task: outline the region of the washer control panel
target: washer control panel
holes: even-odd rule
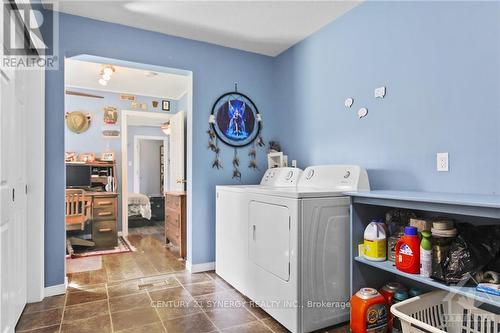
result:
[[[276,168],[268,169],[265,173],[262,179],[260,184],[262,185],[278,187],[296,186],[300,177],[302,170],[298,168],[285,167],[281,168]]]
[[[323,165],[321,166],[312,166],[305,169],[303,175],[299,181],[298,186],[331,189],[338,189],[348,191],[362,191],[370,189],[369,184],[368,177],[365,169],[355,165]]]

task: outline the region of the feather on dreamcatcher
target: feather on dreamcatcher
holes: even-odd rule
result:
[[[224,94],[217,99],[213,106],[209,119],[209,128],[207,132],[209,137],[208,148],[216,155],[212,164],[212,168],[222,169],[222,162],[220,156],[221,150],[219,142],[234,148],[234,152],[232,164],[233,168],[232,179],[241,179],[240,164],[240,159],[238,155],[238,148],[242,148],[247,146],[251,147],[248,153],[249,160],[248,167],[254,170],[258,170],[256,158],[257,154],[257,147],[264,147],[265,145],[261,135],[262,127],[262,118],[257,108],[250,98],[243,94],[239,93],[235,83],[235,90]]]

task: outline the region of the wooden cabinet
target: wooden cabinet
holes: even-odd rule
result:
[[[118,195],[115,193],[104,193],[92,193],[92,235],[92,239],[95,243],[95,248],[111,248],[118,245],[117,224],[117,215]]]
[[[186,192],[167,192],[165,195],[165,235],[167,244],[171,244],[181,258],[185,258],[187,254],[186,251],[187,240],[186,235]]]

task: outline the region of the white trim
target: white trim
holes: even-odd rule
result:
[[[131,116],[138,116],[142,118],[146,117],[156,119],[170,119],[171,115],[167,113],[148,112],[140,111],[122,110],[121,115],[122,119],[120,127],[121,131],[121,189],[122,211],[122,232],[123,236],[128,236],[128,190],[127,192],[128,184],[128,146],[127,148],[128,140],[128,118]]]
[[[149,94],[142,93],[138,94],[137,91],[118,90],[110,89],[109,89],[105,87],[102,88],[98,87],[90,87],[86,86],[74,85],[68,84],[70,85],[66,85],[66,87],[72,89],[76,89],[93,90],[102,92],[106,93],[125,94],[137,95],[158,99],[163,99],[176,101],[179,99],[175,97],[170,95],[157,96]],[[179,96],[183,96],[184,92]]]
[[[210,271],[214,271],[215,269],[215,262],[211,262],[198,264],[191,264],[191,262],[187,261],[186,262],[186,270],[190,271],[192,273],[196,273]]]
[[[68,284],[68,279],[69,278],[65,277],[65,283],[44,288],[44,297],[56,296],[57,295],[65,294]]]
[[[187,90],[183,92],[178,96],[176,100],[177,100],[177,102],[184,97],[184,95],[188,94],[188,90]],[[186,111],[185,109],[184,111]]]
[[[45,170],[45,70],[25,71],[28,78],[26,90],[29,91],[29,98],[25,101],[26,105],[26,119],[30,119],[26,122],[26,145],[27,161],[30,161],[26,165],[26,184],[27,188],[26,205],[26,216],[28,227],[26,231],[27,243],[27,263],[26,280],[27,284],[26,297],[27,302],[37,302],[42,300],[44,296],[44,235],[45,195],[44,190]]]

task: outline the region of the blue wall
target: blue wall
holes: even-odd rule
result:
[[[194,264],[214,261],[214,185],[235,183],[230,178],[232,151],[225,149],[222,156],[226,167],[223,171],[210,170],[212,155],[206,148],[207,118],[212,104],[218,95],[232,88],[236,80],[241,91],[251,96],[263,114],[265,140],[278,139],[291,159],[298,159],[300,166],[327,163],[356,163],[368,168],[373,188],[402,189],[454,192],[498,193],[500,189],[500,98],[498,88],[500,84],[500,4],[484,2],[365,2],[275,59],[208,44],[62,14],[60,18],[60,57],[85,53],[193,71],[194,96],[193,111],[192,174],[188,173],[192,194],[191,238],[188,243],[190,258]],[[46,73],[46,133],[46,286],[62,283],[64,276],[63,187],[64,120],[63,69]],[[435,153],[449,151],[451,172],[436,173]],[[373,89],[382,85],[388,86],[386,99],[373,99]],[[244,169],[243,180],[248,183],[257,181],[261,174]],[[354,113],[362,106],[369,107],[368,118],[359,121]],[[348,110],[343,105],[344,98],[355,97],[354,107]],[[261,151],[258,164],[263,170],[265,157]],[[247,164],[246,155],[242,153],[242,166]]]
[[[279,128],[278,136],[290,159],[298,159],[300,166],[329,163],[356,163],[368,168],[372,188],[477,193],[500,193],[500,2],[378,2],[373,1],[362,4],[279,56],[274,60],[274,76],[277,89],[275,110],[283,110],[279,115],[289,126]],[[450,152],[450,173],[436,172],[436,152]],[[382,85],[388,86],[385,100],[375,99],[373,89]],[[364,105],[370,110],[368,116],[360,121],[356,116],[357,110]],[[344,99],[351,96],[356,100],[351,110],[344,107]]]
[[[266,140],[275,139],[272,134],[278,123],[278,119],[272,108],[273,89],[271,77],[272,73],[272,59],[264,56],[142,30],[120,25],[102,22],[65,14],[60,14],[59,58],[70,57],[81,54],[89,54],[129,61],[189,70],[193,72],[193,114],[187,116],[192,118],[192,173],[187,175],[192,189],[191,201],[193,209],[189,218],[192,231],[188,244],[189,260],[194,264],[215,261],[215,184],[227,184],[236,183],[231,178],[231,162],[233,151],[225,147],[222,157],[225,163],[225,169],[221,171],[212,170],[210,166],[213,156],[207,149],[207,139],[208,117],[213,103],[219,95],[233,89],[234,82],[238,82],[240,91],[252,97],[262,114],[265,124],[263,133]],[[45,285],[50,286],[64,283],[64,257],[65,253],[64,234],[64,80],[63,62],[58,71],[46,71],[46,175],[45,250]],[[243,167],[243,182],[255,182],[260,179],[262,172],[255,172]],[[261,149],[258,161],[262,171],[265,167],[265,152]],[[242,166],[247,164],[246,149],[242,154]]]

